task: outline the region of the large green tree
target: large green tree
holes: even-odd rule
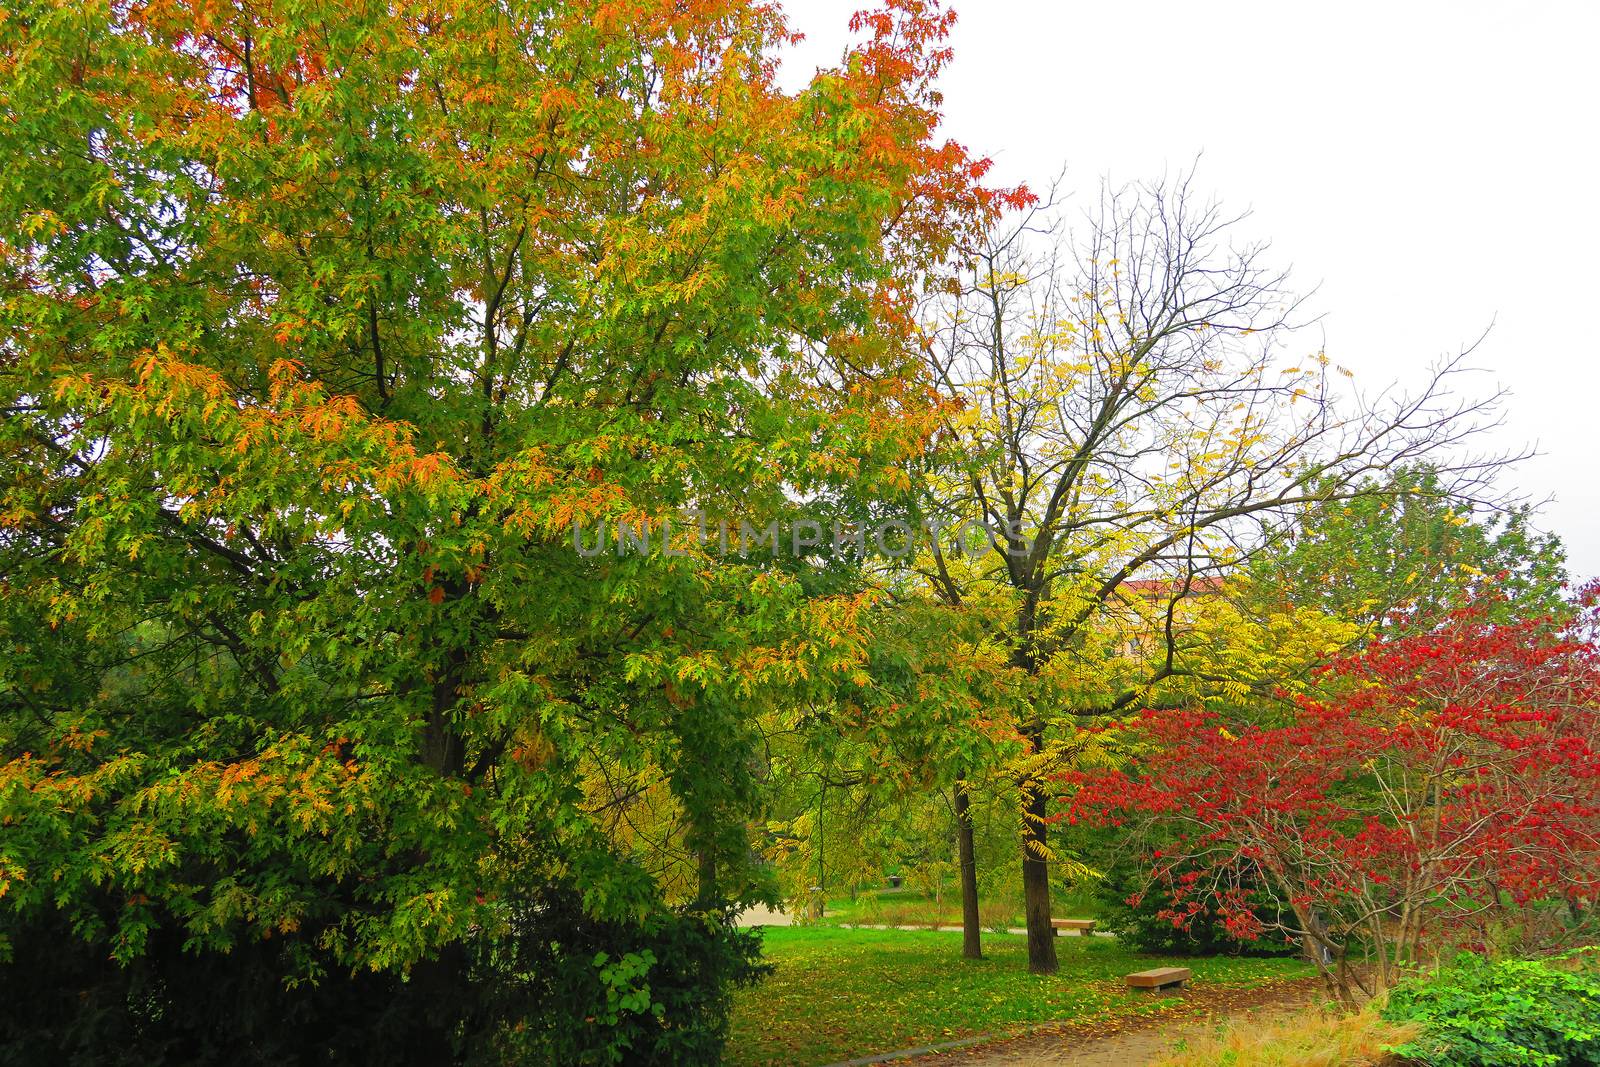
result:
[[[791,39],[775,9],[739,0],[353,4],[27,0],[0,18],[0,458],[0,644],[0,939],[19,952],[53,929],[95,964],[74,981],[116,989],[129,973],[176,960],[254,960],[272,980],[348,987],[362,975],[395,975],[435,1006],[500,955],[542,944],[596,991],[611,1029],[566,1026],[559,994],[544,990],[523,1039],[548,1055],[695,1058],[664,994],[669,963],[628,941],[673,928],[668,889],[612,837],[596,779],[612,773],[664,782],[683,818],[671,848],[692,858],[701,926],[727,942],[725,903],[751,893],[743,828],[754,801],[753,721],[778,700],[860,670],[856,603],[769,559],[660,550],[660,522],[682,507],[762,523],[846,482],[864,497],[899,484],[898,465],[928,429],[926,398],[913,383],[909,289],[962,227],[990,211],[978,162],[932,139],[945,14],[912,0],[858,22],[864,41],[795,97],[775,87],[775,51]],[[458,1015],[385,1050],[369,1035],[365,1055],[442,1059],[469,1030]],[[652,553],[575,552],[575,531],[656,524]],[[138,1034],[174,1025],[175,969],[109,1008],[153,1004]],[[267,1055],[192,1001],[184,1024]]]

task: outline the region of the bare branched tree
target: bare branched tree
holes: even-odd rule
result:
[[[929,371],[957,409],[944,426],[940,464],[928,482],[930,505],[945,528],[984,529],[975,552],[954,550],[939,537],[918,566],[939,597],[956,606],[976,596],[1010,596],[1012,665],[1036,681],[1019,725],[1035,756],[1020,765],[1022,866],[1032,971],[1056,970],[1048,881],[1047,799],[1052,750],[1078,722],[1125,709],[1186,668],[1174,633],[1177,605],[1283,535],[1307,502],[1382,491],[1376,472],[1426,461],[1453,496],[1483,501],[1506,457],[1477,450],[1477,436],[1497,422],[1500,394],[1474,399],[1458,389],[1471,349],[1436,364],[1418,389],[1365,395],[1321,352],[1286,358],[1302,308],[1260,244],[1234,244],[1240,218],[1195,195],[1192,176],[1103,192],[1083,231],[1070,234],[1048,201],[1009,218],[972,251],[960,284],[938,298],[927,319]],[[1147,675],[1081,698],[1097,669],[1084,637],[1107,622],[1129,581],[1165,600],[1164,653],[1151,657]],[[1061,706],[1059,678],[1076,676],[1074,706]]]

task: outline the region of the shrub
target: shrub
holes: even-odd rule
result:
[[[1014,925],[1019,925],[1018,920],[1020,909],[1016,902],[1008,900],[980,900],[978,911],[980,925],[990,932],[1005,933]]]
[[[1421,1024],[1422,1035],[1393,1049],[1411,1061],[1431,1067],[1578,1067],[1600,1063],[1600,976],[1590,960],[1580,957],[1554,961],[1510,960],[1490,962],[1471,954],[1462,954],[1452,966],[1427,979],[1401,985],[1391,995],[1383,1014],[1389,1019]]]
[[[478,930],[455,950],[413,967],[407,975],[380,970],[328,971],[316,982],[285,983],[298,946],[288,939],[242,940],[229,952],[191,951],[171,926],[153,930],[145,953],[126,966],[110,960],[104,944],[84,938],[54,912],[0,925],[9,959],[0,968],[0,1066],[52,1063],[72,1067],[264,1067],[287,1063],[477,1065],[528,1063],[664,1065],[719,1062],[733,990],[761,975],[759,934],[733,926],[733,909],[678,910],[661,907],[625,922],[598,920],[585,911],[578,889],[554,881],[538,885],[504,907],[505,926]]]
[[[755,981],[771,969],[760,962],[760,933],[734,926],[735,908],[662,911],[642,925],[600,922],[586,915],[577,890],[566,887],[556,890],[544,888],[520,902],[513,916],[514,939],[478,957],[473,975],[492,990],[487,999],[495,1042],[476,1058],[490,1063],[531,1063],[663,1065],[720,1062],[734,990]]]
[[[1139,722],[1144,753],[1136,767],[1069,775],[1067,818],[1126,832],[1151,860],[1148,878],[1177,924],[1221,914],[1230,933],[1245,940],[1272,931],[1316,940],[1323,972],[1340,1001],[1352,1007],[1390,982],[1390,972],[1418,958],[1425,933],[1431,946],[1475,943],[1481,917],[1507,905],[1593,895],[1600,868],[1592,830],[1600,814],[1600,744],[1596,744],[1592,708],[1600,702],[1600,650],[1583,625],[1556,626],[1545,619],[1495,625],[1489,602],[1454,614],[1425,633],[1371,642],[1357,655],[1334,662],[1322,675],[1323,701],[1302,696],[1281,726],[1226,722],[1211,710],[1148,711]],[[1262,910],[1264,893],[1278,905],[1274,912]]]
[[[1151,892],[1142,868],[1120,861],[1105,871],[1097,886],[1097,914],[1102,928],[1117,935],[1128,947],[1151,954],[1188,956],[1221,955],[1279,956],[1293,954],[1298,949],[1270,925],[1263,924],[1267,932],[1253,941],[1243,941],[1229,934],[1217,909],[1203,907],[1176,924],[1170,915],[1171,901],[1161,892]]]

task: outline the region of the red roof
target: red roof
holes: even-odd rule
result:
[[[1189,579],[1186,591],[1183,581],[1176,579],[1131,579],[1123,582],[1119,588],[1138,595],[1175,594],[1187,591],[1189,595],[1220,592],[1223,587],[1223,581],[1220,577],[1210,576],[1198,576]]]

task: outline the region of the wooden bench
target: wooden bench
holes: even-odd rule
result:
[[[1129,974],[1126,978],[1127,985],[1132,988],[1150,991],[1161,991],[1171,988],[1180,988],[1193,976],[1189,968],[1171,967],[1160,968]]]
[[[1080,936],[1089,936],[1093,931],[1096,925],[1096,920],[1090,919],[1053,919],[1051,924],[1057,937],[1063,929],[1077,931]]]

